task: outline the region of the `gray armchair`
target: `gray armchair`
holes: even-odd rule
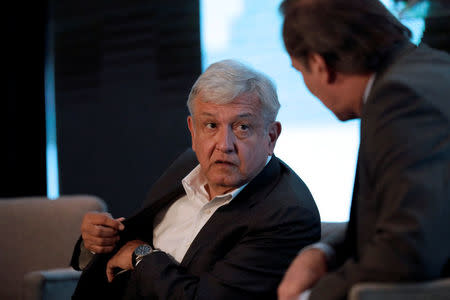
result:
[[[361,283],[354,285],[351,289],[348,296],[348,300],[397,300],[401,299],[412,300],[450,300],[450,277],[426,282],[410,283],[379,283],[375,282]],[[330,239],[330,235],[335,239],[343,239],[346,228],[347,223],[336,222],[322,222],[322,239]]]
[[[0,275],[0,299],[37,299],[42,300],[59,299],[70,299],[80,274],[69,267],[70,260],[73,248],[80,234],[80,225],[84,214],[89,211],[106,211],[106,205],[101,199],[91,196],[64,196],[54,200],[49,200],[44,197],[35,197],[0,199],[0,235],[3,239],[0,248],[0,264],[1,268]]]
[[[450,278],[444,278],[446,279],[432,280],[434,281],[415,283],[397,283],[393,284],[385,283],[361,283],[354,286],[350,291],[348,299],[351,300],[376,300],[380,299],[387,300],[397,300],[401,299],[410,300],[450,300]]]

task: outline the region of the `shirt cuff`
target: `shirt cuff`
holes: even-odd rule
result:
[[[322,242],[318,242],[307,246],[300,250],[299,254],[309,249],[318,249],[322,251],[325,255],[327,264],[328,266],[333,265],[334,262],[336,258],[336,254],[334,249],[328,244]]]
[[[81,241],[80,246],[80,255],[78,260],[78,264],[81,271],[82,270],[87,266],[94,256],[95,254],[90,251],[84,247],[84,243],[85,242]]]
[[[309,290],[306,290],[299,295],[298,300],[308,300],[311,292],[311,290],[307,289]]]

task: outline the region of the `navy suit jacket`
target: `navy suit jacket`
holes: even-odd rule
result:
[[[434,50],[424,45],[417,47],[410,43],[399,48],[386,62],[382,70],[378,72],[370,94],[363,108],[361,119],[361,138],[350,219],[345,240],[335,244],[338,260],[338,268],[321,279],[311,292],[310,300],[345,299],[349,290],[355,283],[367,281],[385,282],[420,281],[449,276],[450,248],[450,192],[449,188],[450,174],[450,55]]]
[[[144,258],[134,271],[130,272],[125,282],[125,289],[119,284],[107,284],[105,273],[105,265],[111,255],[97,255],[83,272],[73,299],[81,299],[119,295],[123,293],[126,299],[276,299],[276,289],[290,262],[301,248],[320,239],[320,217],[312,197],[306,186],[292,170],[274,156],[262,171],[227,205],[223,206],[216,211],[195,238],[181,263],[176,263],[170,256],[163,252],[154,253]],[[125,221],[125,229],[121,238],[122,243],[136,238],[152,243],[153,219],[156,214],[185,193],[180,180],[188,174],[197,163],[194,154],[190,149],[179,158],[155,184],[151,191],[142,211]],[[74,254],[73,266],[77,263],[77,253]]]

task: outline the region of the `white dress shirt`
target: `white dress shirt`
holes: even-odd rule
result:
[[[209,202],[209,195],[205,188],[206,180],[200,173],[200,164],[195,169],[188,174],[182,181],[186,194],[178,199],[171,205],[157,214],[154,221],[153,243],[155,247],[171,255],[176,261],[181,262],[191,244],[199,232],[218,208],[231,202],[240,192],[246,185],[246,184],[226,194],[217,196]]]

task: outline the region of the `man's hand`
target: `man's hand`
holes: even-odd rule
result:
[[[117,273],[117,269],[126,270],[133,269],[132,260],[132,254],[135,249],[140,245],[146,243],[139,240],[134,240],[128,242],[108,261],[106,269],[106,273],[109,283],[113,280],[116,273]]]
[[[278,300],[288,300],[297,299],[301,293],[310,288],[326,273],[327,269],[326,259],[325,255],[320,249],[311,248],[300,253],[293,261],[285,274],[283,279],[278,288]]]
[[[113,250],[119,238],[118,232],[124,230],[124,226],[121,222],[125,219],[123,218],[113,219],[109,213],[100,213],[90,212],[85,214],[81,226],[81,233],[84,245],[85,248],[95,253],[108,253]]]

